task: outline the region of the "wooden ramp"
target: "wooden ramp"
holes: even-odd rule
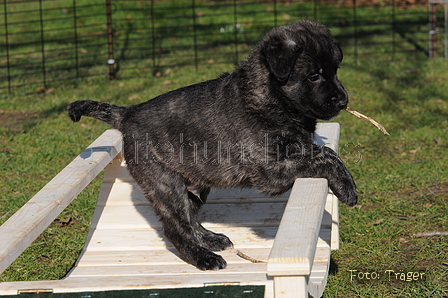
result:
[[[219,252],[228,263],[227,268],[219,271],[201,271],[186,263],[169,241],[163,235],[161,225],[151,207],[130,175],[121,159],[121,134],[115,130],[109,130],[99,138],[81,155],[83,164],[78,171],[91,173],[87,175],[76,175],[76,165],[72,165],[71,179],[53,179],[43,190],[48,187],[43,198],[47,198],[62,188],[50,184],[55,181],[74,191],[52,196],[50,207],[26,210],[36,204],[24,206],[0,228],[0,273],[4,270],[46,227],[65,207],[80,191],[88,184],[104,165],[104,160],[109,159],[85,247],[75,266],[63,280],[55,281],[17,282],[0,283],[0,295],[10,295],[26,292],[50,291],[55,293],[142,289],[187,288],[222,285],[265,285],[265,297],[320,297],[325,287],[330,263],[330,250],[338,248],[339,243],[337,198],[328,192],[327,181],[323,179],[297,179],[292,190],[278,197],[267,197],[252,190],[214,189],[199,214],[205,228],[227,235],[235,245],[233,250]],[[337,123],[318,124],[315,141],[337,151],[339,128]],[[30,212],[37,213],[40,222],[33,226],[43,226],[37,231],[24,227],[22,222],[29,220]],[[22,235],[24,240],[10,238],[6,235]],[[73,179],[81,180],[82,184],[74,183]],[[18,231],[25,228],[25,232]]]

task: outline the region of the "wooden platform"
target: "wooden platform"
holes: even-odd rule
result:
[[[122,154],[114,154],[121,151],[120,132],[110,129],[102,140],[98,139],[84,156],[96,170],[102,166],[92,154],[108,152],[110,159],[115,157],[106,168],[97,204],[84,250],[74,267],[62,281],[15,282],[0,283],[0,295],[17,294],[24,290],[48,290],[54,292],[74,292],[139,289],[187,288],[211,285],[265,285],[265,297],[307,297],[308,293],[313,297],[320,297],[325,287],[329,268],[330,250],[338,248],[339,242],[337,198],[328,192],[326,179],[297,179],[292,191],[277,197],[265,197],[254,190],[214,189],[200,212],[200,219],[205,227],[228,236],[236,246],[234,250],[219,252],[229,264],[225,270],[202,272],[184,261],[177,251],[163,235],[161,225],[139,188],[128,173],[125,165],[120,158]],[[23,219],[14,215],[12,221],[16,226],[12,226],[10,220],[0,228],[0,273],[10,264],[11,257],[17,257],[17,247],[23,248],[25,241],[13,247],[4,245],[5,241],[13,241],[4,236],[20,228]],[[319,124],[315,139],[318,144],[324,144],[337,151],[339,128],[337,123]],[[51,223],[54,212],[47,212],[40,217],[46,221],[40,225]],[[78,192],[85,186],[74,186]],[[24,210],[17,212],[29,217]],[[65,206],[57,208],[60,213]],[[39,214],[42,210],[33,210]],[[247,256],[238,255],[237,251]]]

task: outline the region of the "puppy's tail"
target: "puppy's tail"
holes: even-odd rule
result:
[[[68,107],[68,114],[72,121],[76,122],[80,121],[82,116],[86,116],[94,118],[102,121],[110,125],[115,128],[119,129],[123,115],[126,110],[126,107],[105,103],[88,100],[79,100],[71,103]]]

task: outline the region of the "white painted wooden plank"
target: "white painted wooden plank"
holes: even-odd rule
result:
[[[96,230],[92,237],[86,250],[89,252],[100,252],[107,254],[116,251],[125,251],[138,253],[146,250],[173,249],[173,245],[166,239],[161,231],[152,232],[143,230]],[[237,249],[245,250],[248,249],[272,247],[277,228],[273,227],[266,227],[258,228],[253,230],[249,228],[242,227],[238,228],[219,228],[213,229],[214,232],[226,234],[232,241]],[[317,248],[318,250],[322,246],[328,247],[328,243],[319,237]]]
[[[309,276],[308,285],[308,289],[311,296],[318,298],[322,296],[324,289],[326,285],[329,271],[330,259],[330,246],[327,242],[324,247],[317,247],[314,258],[311,272]],[[321,239],[318,240],[321,241]]]
[[[120,228],[119,230],[113,229],[108,230],[100,229],[96,229],[89,238],[85,250],[92,251],[99,251],[142,250],[151,250],[165,248],[173,248],[172,244],[166,239],[161,229],[154,230],[134,229],[125,230]],[[212,228],[211,230],[217,233],[224,233],[231,239],[237,248],[254,248],[271,247],[277,230],[277,227],[257,227],[253,228],[245,227],[228,227],[224,228]]]
[[[328,275],[328,262],[315,262],[313,266],[314,267],[315,265],[315,268],[313,268],[313,272],[310,274],[310,278],[315,278],[319,276],[324,276]]]
[[[210,227],[233,226],[273,226],[278,224],[286,203],[280,202],[278,203],[247,203],[225,204],[206,204],[202,207],[198,217],[199,221]],[[100,215],[101,219],[95,218],[93,223],[97,223],[96,229],[135,229],[146,228],[148,225],[154,228],[162,226],[158,218],[149,206],[110,206],[106,208],[102,207],[98,207],[95,214]]]
[[[108,168],[103,177],[103,182],[114,183],[125,183],[134,182],[134,180],[130,174],[126,166],[126,164],[124,160],[120,154],[119,156],[118,156],[114,159],[108,167]]]
[[[306,277],[304,276],[274,276],[274,292],[275,298],[308,298],[308,293]]]
[[[264,298],[274,298],[274,284],[273,280],[269,280],[264,286],[265,286],[265,289]],[[270,277],[266,275],[267,278],[273,278],[271,277]]]
[[[321,228],[319,232],[319,237],[317,242],[316,247],[329,247],[331,239],[331,231],[325,227],[320,226],[322,227]]]
[[[316,130],[314,136],[314,140],[316,144],[320,145],[324,145],[332,149],[336,152],[338,152],[338,146],[340,131],[340,124],[338,123],[318,123],[316,127]]]
[[[118,268],[118,266],[149,265],[155,265],[168,264],[172,265],[177,264],[183,264],[185,263],[178,251],[173,248],[160,248],[162,249],[142,250],[118,251],[85,251],[80,260],[76,265],[75,271],[80,267],[93,267],[91,266],[99,267],[104,266],[109,267],[114,266]]]
[[[265,195],[252,188],[248,189],[219,188],[213,188],[210,193],[207,199],[207,204],[214,203],[226,203],[249,202],[255,203],[258,202],[286,202],[288,199],[290,194],[290,190],[280,195],[274,196]]]
[[[318,247],[317,246],[316,251],[314,255],[313,262],[314,265],[314,263],[324,262],[325,263],[329,261],[330,259],[330,247],[328,246],[324,247]],[[313,268],[313,270],[315,269],[313,264]]]
[[[116,130],[109,130],[104,133],[96,140],[82,153],[56,176],[27,203],[20,209],[0,227],[0,274],[48,227],[48,226],[65,208],[96,176],[121,150],[122,146],[122,139],[121,134]]]
[[[330,261],[331,230],[332,225],[331,220],[331,215],[333,204],[333,197],[330,192],[328,195],[322,222],[318,241],[316,245],[316,249],[311,270],[308,281],[308,289],[310,296],[318,298],[322,296],[327,282]],[[324,221],[328,215],[330,222]]]
[[[88,277],[71,277],[63,280],[45,281],[12,282],[0,283],[0,295],[16,295],[18,289],[53,289],[53,293],[68,293],[104,291],[138,289],[159,289],[174,288],[203,287],[207,285],[224,284],[231,284],[244,286],[247,285],[265,285],[273,282],[265,273],[237,274],[227,274],[225,275],[211,274],[208,271],[201,274],[187,275],[181,275],[174,277],[166,275],[151,276],[149,279],[148,276],[136,276]],[[272,294],[266,297],[273,297]]]
[[[136,182],[132,181],[126,182],[114,182],[106,181],[101,185],[100,194],[98,200],[97,206],[124,206],[151,205],[144,196]],[[207,204],[219,204],[242,203],[251,203],[286,202],[289,196],[290,191],[278,196],[273,197],[262,194],[253,189],[242,190],[229,188],[223,189],[216,188],[218,189],[213,189],[207,199]],[[112,167],[115,165],[110,165],[107,167]]]
[[[318,277],[322,278],[324,276],[326,280],[326,276],[328,275],[328,264],[329,266],[328,258],[326,261],[322,261],[318,262],[316,260],[313,264],[313,270],[311,274],[310,273],[310,278],[316,279]],[[319,282],[322,283],[322,280]]]
[[[313,271],[311,276],[310,274],[309,283],[310,287],[321,288],[322,286],[322,281],[327,278],[328,274],[328,272],[323,270],[326,269],[323,265],[322,270],[318,271]],[[318,289],[315,290],[318,291]],[[318,297],[320,297],[319,295]]]
[[[85,251],[81,260],[77,265],[78,267],[89,266],[120,266],[141,265],[175,264],[184,263],[178,251],[172,247],[167,249],[154,250],[116,251]],[[261,248],[236,248],[239,249],[246,255],[258,260],[267,260],[271,247]],[[217,252],[217,254],[225,255],[226,261],[229,263],[249,263],[251,262],[238,255],[233,251],[227,251],[225,252]]]
[[[285,206],[285,202],[277,202],[273,203],[245,203],[223,204],[211,204],[209,205],[205,204],[201,209],[198,216],[198,220],[208,227],[225,225],[232,226],[277,226],[282,216]]]
[[[332,226],[332,210],[333,206],[332,195],[329,193],[327,196],[326,202],[325,204],[323,216],[321,225],[327,229],[329,229],[330,230]]]
[[[325,145],[331,148],[338,153],[338,145],[340,133],[340,125],[337,123],[318,123],[316,129],[315,138],[315,142],[320,145]],[[338,204],[338,200],[330,190],[329,196],[331,196],[331,201],[333,205],[332,210],[330,213],[332,216],[332,234],[331,247],[333,251],[339,249],[339,219]]]
[[[173,281],[180,275],[186,275],[203,274],[204,271],[198,269],[190,264],[184,263],[186,264],[176,264],[172,265],[166,264],[151,265],[115,266],[89,266],[77,267],[70,275],[70,277],[107,276],[138,276],[145,275],[149,277],[151,276],[166,275],[173,276]],[[225,270],[207,271],[208,274],[225,275],[226,273],[233,274],[238,273],[242,274],[244,273],[249,274],[266,272],[266,263],[255,263],[241,262],[239,263],[230,263]]]
[[[136,182],[133,181],[124,183],[116,182],[114,183],[106,181],[105,183],[103,180],[98,198],[97,207],[122,206],[127,206],[150,205],[150,204],[141,191]],[[106,174],[110,167],[115,166],[111,164],[106,169]]]
[[[319,269],[312,273],[312,277],[311,274],[308,281],[308,290],[311,297],[319,298],[323,296],[324,290],[326,286],[328,275],[328,267],[326,266],[320,266]]]
[[[106,172],[108,177],[104,179],[101,188],[103,194],[99,196],[98,206],[105,206],[106,202],[108,206],[144,205],[149,205],[149,203],[136,183],[131,179],[122,179],[122,177],[118,176],[120,178],[115,179],[111,172],[117,175],[125,175],[122,173],[127,172],[125,164],[119,165],[118,163],[114,163],[109,165]],[[211,191],[207,199],[207,204],[220,203],[232,203],[245,202],[249,203],[264,202],[286,202],[289,196],[290,191],[278,196],[270,196],[260,193],[254,189],[213,188]]]
[[[283,275],[309,275],[318,237],[325,202],[328,191],[327,183],[326,179],[316,179],[308,178],[306,179],[297,179],[294,185],[288,202],[283,215],[268,262],[268,274],[276,276]]]
[[[338,199],[335,195],[331,194],[332,198],[332,202],[333,206],[332,211],[332,218],[331,239],[331,250],[335,250],[339,249],[340,242],[339,227],[339,212],[338,203],[339,205]]]
[[[311,297],[319,298],[322,297],[327,282],[328,274],[328,268],[326,268],[326,271],[321,271],[317,272],[311,277],[310,278],[308,282],[308,290]]]

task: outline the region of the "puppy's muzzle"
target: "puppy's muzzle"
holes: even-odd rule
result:
[[[332,101],[337,104],[337,105],[341,110],[346,109],[346,108],[348,104],[348,97],[344,95],[341,95],[337,97],[332,97]]]

